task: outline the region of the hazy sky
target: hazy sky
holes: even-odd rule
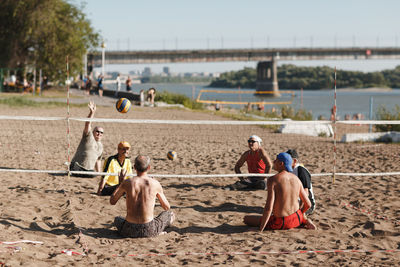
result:
[[[328,1],[320,0],[288,1],[246,0],[241,1],[229,0],[145,0],[141,1],[131,0],[70,0],[78,5],[85,4],[83,11],[87,14],[94,28],[100,32],[110,50],[145,50],[178,49],[285,47],[380,46],[400,46],[400,1],[396,0],[344,0]],[[328,65],[346,69],[369,71],[391,68],[400,64],[400,62],[393,60],[387,61],[365,60],[363,61],[309,61],[303,62],[295,61],[278,63],[291,63],[301,65]],[[244,66],[255,66],[256,62],[246,63],[169,64],[172,71],[220,71],[240,69]],[[107,70],[119,70],[144,69],[145,65],[116,66],[107,66]],[[159,71],[163,65],[154,64],[149,66],[155,71]]]

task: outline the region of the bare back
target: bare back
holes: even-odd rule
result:
[[[135,177],[126,179],[122,185],[126,194],[126,202],[127,210],[126,221],[133,223],[141,224],[149,222],[153,220],[155,201],[158,197],[163,207],[164,205],[163,201],[166,200],[161,186],[159,182],[152,178],[145,176],[147,177]],[[169,205],[167,201],[168,207]]]
[[[271,182],[273,193],[275,199],[272,210],[275,217],[282,217],[290,215],[296,212],[299,208],[299,203],[298,199],[301,195],[302,186],[300,181],[294,174],[284,171],[277,174],[271,178]]]

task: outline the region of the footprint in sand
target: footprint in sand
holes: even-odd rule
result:
[[[318,223],[319,228],[323,230],[328,230],[333,228],[330,224],[319,222],[321,223]]]
[[[375,224],[373,222],[369,221],[367,221],[364,225],[364,229],[375,229]]]

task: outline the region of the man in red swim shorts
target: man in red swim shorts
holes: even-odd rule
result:
[[[262,217],[253,215],[244,217],[244,223],[250,226],[259,227],[260,232],[266,229],[275,230],[279,230],[295,228],[303,225],[308,229],[315,229],[315,225],[310,220],[306,220],[302,215],[310,208],[311,204],[303,187],[299,179],[292,173],[292,157],[287,153],[280,153],[274,161],[273,164],[273,168],[279,173],[267,179],[267,188],[268,194]],[[304,204],[302,209],[299,208],[299,196]]]

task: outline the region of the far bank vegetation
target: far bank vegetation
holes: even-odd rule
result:
[[[297,66],[290,64],[286,64],[278,67],[278,78],[279,88],[286,89],[304,89],[309,90],[332,89],[334,86],[334,69],[326,66],[312,67],[307,67]],[[400,65],[394,69],[375,72],[366,72],[337,70],[337,88],[368,88],[372,87],[391,88],[400,88]],[[221,74],[219,78],[214,79],[208,87],[233,88],[256,88],[256,69],[252,68],[244,68],[243,70],[226,72]]]

